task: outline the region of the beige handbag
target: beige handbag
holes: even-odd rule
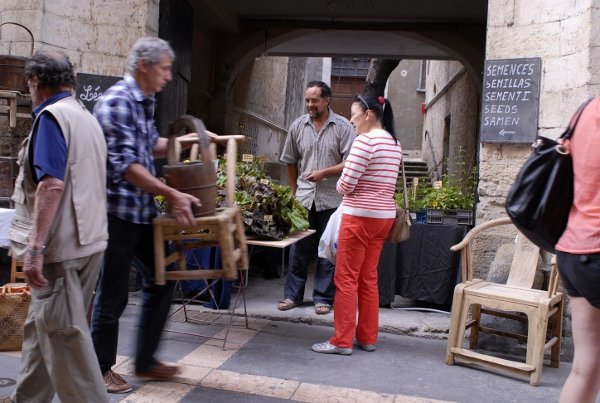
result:
[[[412,220],[409,213],[405,171],[403,157],[401,162],[403,182],[403,194],[404,206],[403,208],[397,207],[396,216],[394,223],[385,241],[387,242],[396,243],[401,242],[409,238],[410,234],[410,228],[412,224]]]

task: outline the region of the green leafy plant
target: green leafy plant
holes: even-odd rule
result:
[[[409,208],[412,212],[426,208],[441,209],[463,209],[468,210],[473,209],[475,202],[475,196],[477,173],[476,167],[469,167],[465,162],[465,150],[459,147],[456,163],[458,170],[458,175],[443,175],[440,186],[432,186],[432,181],[430,177],[425,177],[419,178],[416,186],[414,181],[407,184],[408,192]],[[403,206],[402,178],[400,178],[398,183],[395,201],[399,206]]]
[[[288,234],[308,228],[308,211],[293,194],[290,187],[274,183],[272,179],[265,174],[263,168],[264,158],[256,157],[250,162],[236,162],[235,204],[240,208],[246,231],[278,240],[285,238]],[[226,168],[225,160],[218,159],[217,183],[218,191],[217,205],[221,206],[225,204]]]

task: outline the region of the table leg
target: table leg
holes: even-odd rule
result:
[[[286,274],[285,265],[285,255],[286,247],[283,247],[282,250],[282,255],[281,268],[279,273],[278,273],[280,278],[284,276]]]

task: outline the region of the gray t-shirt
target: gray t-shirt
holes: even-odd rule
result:
[[[305,175],[312,171],[331,167],[340,163],[346,159],[356,136],[354,129],[348,120],[329,109],[329,117],[318,133],[315,128],[309,115],[305,114],[294,121],[291,125],[285,142],[280,160],[287,164],[298,164],[298,175],[296,196],[306,208],[310,209],[314,203],[317,211],[336,208],[341,204],[342,196],[336,191],[336,184],[340,176],[329,177],[318,183],[308,181],[304,179]]]

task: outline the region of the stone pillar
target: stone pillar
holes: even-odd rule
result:
[[[600,69],[595,61],[598,57],[599,27],[592,23],[600,12],[597,8],[600,1],[560,1],[532,0],[490,0],[488,4],[488,15],[486,59],[538,57],[542,58],[542,69],[538,134],[553,138],[558,137],[581,102],[596,92]],[[504,201],[510,187],[520,167],[530,153],[530,145],[486,144],[480,146],[480,178],[477,216],[479,221],[486,221],[504,213]]]

